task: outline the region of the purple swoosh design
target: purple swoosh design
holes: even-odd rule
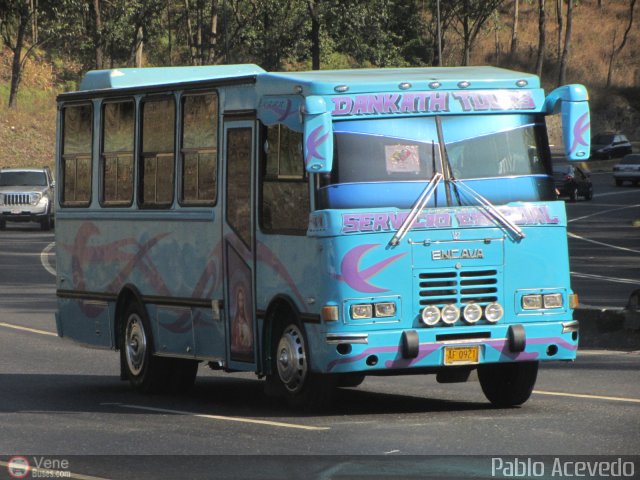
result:
[[[341,265],[342,275],[338,278],[344,281],[355,290],[366,293],[380,293],[390,291],[387,289],[383,289],[371,284],[367,280],[407,254],[405,253],[392,256],[363,270],[358,269],[364,255],[371,250],[380,246],[379,244],[365,244],[356,247],[349,251],[343,258]]]
[[[322,125],[314,129],[307,139],[306,145],[308,154],[308,159],[311,160],[314,158],[317,158],[324,161],[324,157],[320,155],[317,149],[321,144],[325,142],[328,137],[329,133],[320,136],[322,128]]]
[[[587,143],[584,139],[584,134],[589,131],[590,126],[590,122],[588,120],[588,113],[585,113],[577,120],[573,128],[574,141],[571,147],[570,151],[571,153],[575,151],[579,145],[587,146]]]

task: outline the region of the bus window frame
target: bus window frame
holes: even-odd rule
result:
[[[178,186],[178,190],[176,200],[178,205],[185,208],[214,207],[218,205],[220,192],[221,178],[221,151],[220,147],[221,143],[220,138],[224,134],[222,128],[223,119],[221,112],[221,95],[218,89],[209,89],[203,90],[199,89],[197,90],[185,90],[181,91],[177,104],[176,117],[176,132],[178,141],[174,149],[177,157],[176,162],[176,172],[174,179]],[[194,150],[184,148],[184,103],[187,97],[201,96],[210,95],[215,96],[217,107],[216,121],[215,160],[215,194],[213,200],[198,201],[184,200],[184,156],[185,150]]]
[[[95,130],[95,113],[94,102],[85,100],[83,101],[63,103],[60,107],[60,121],[61,125],[60,142],[58,154],[59,162],[59,171],[60,173],[58,193],[58,202],[61,208],[88,208],[91,206],[93,197],[93,162]],[[69,201],[65,199],[66,166],[65,162],[67,154],[64,153],[65,148],[65,131],[66,127],[65,112],[66,108],[82,107],[87,105],[90,109],[91,127],[90,150],[88,153],[89,163],[89,185],[88,200],[78,201],[77,200]],[[75,159],[88,156],[85,154],[71,154]],[[77,172],[77,160],[75,164]],[[77,181],[77,173],[76,174],[76,183]]]
[[[138,136],[135,134],[138,127],[138,118],[140,110],[139,103],[135,97],[131,97],[105,98],[101,98],[100,111],[100,128],[99,132],[100,140],[100,145],[98,158],[99,204],[101,208],[129,208],[135,203],[138,179],[136,174],[138,159],[137,153],[138,147]],[[131,201],[127,203],[114,201],[105,201],[105,158],[104,145],[105,137],[104,132],[105,128],[104,115],[104,109],[107,104],[120,103],[125,103],[127,102],[133,102],[134,109],[133,128],[133,150],[131,151],[132,159],[132,188]]]
[[[136,129],[138,130],[138,143],[136,153],[136,176],[137,180],[134,189],[138,208],[142,210],[171,210],[174,206],[176,202],[176,186],[177,158],[176,143],[178,132],[177,132],[179,109],[180,102],[176,101],[176,91],[170,90],[165,91],[143,96],[139,99],[138,104]],[[170,98],[173,102],[174,111],[173,128],[173,152],[160,152],[154,151],[144,152],[144,107],[145,103],[164,100]],[[173,175],[171,189],[172,197],[170,202],[162,203],[149,203],[144,201],[144,160],[145,158],[144,153],[151,155],[157,159],[159,155],[173,157]],[[157,193],[157,165],[156,168],[156,176],[155,189]]]
[[[264,186],[265,180],[269,180],[284,183],[292,183],[305,184],[306,188],[309,205],[309,210],[307,216],[313,212],[315,204],[311,188],[312,183],[310,180],[313,176],[303,167],[301,177],[290,175],[280,175],[280,161],[278,158],[278,172],[275,176],[267,174],[267,153],[265,152],[264,145],[268,138],[268,128],[274,125],[266,125],[258,121],[260,148],[258,154],[258,190],[257,194],[258,200],[257,216],[258,220],[258,228],[261,233],[267,235],[277,235],[306,236],[308,228],[298,230],[296,229],[281,229],[267,228],[264,223]],[[278,124],[282,127],[289,128],[283,124]]]

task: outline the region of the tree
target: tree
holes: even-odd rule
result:
[[[463,42],[462,65],[469,65],[471,52],[472,48],[477,36],[485,23],[502,3],[503,0],[461,0],[456,2],[455,15],[458,22],[458,33],[462,38]]]
[[[518,37],[518,31],[519,9],[519,0],[514,0],[514,6],[513,21],[511,41],[510,48],[510,52],[513,57],[517,49]]]
[[[623,37],[621,44],[616,48],[615,45],[617,29],[614,31],[614,35],[612,45],[612,50],[610,55],[606,85],[607,88],[611,86],[614,67],[615,58],[622,50],[627,42],[628,36],[631,30],[633,24],[634,8],[637,0],[630,0],[629,10],[629,14],[628,16],[629,20],[625,31]]]
[[[565,38],[564,45],[560,61],[559,85],[564,85],[566,82],[566,74],[569,54],[570,46],[570,38],[571,36],[572,22],[573,0],[567,0],[566,27],[565,34]]]
[[[545,29],[545,0],[538,0],[539,12],[539,36],[537,56],[536,67],[536,74],[540,77],[542,76],[542,72],[546,40]]]

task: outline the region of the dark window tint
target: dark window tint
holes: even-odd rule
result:
[[[103,149],[102,153],[103,183],[103,204],[108,205],[130,205],[133,199],[133,160],[134,138],[135,109],[133,100],[125,102],[108,103],[103,106]]]
[[[63,109],[63,129],[62,162],[61,166],[63,182],[63,187],[61,192],[63,205],[78,206],[85,206],[90,203],[91,189],[91,152],[92,130],[92,109],[90,105],[81,105],[77,106],[68,106]]]
[[[170,206],[173,201],[174,169],[174,142],[175,108],[174,99],[170,98],[148,100],[143,103],[142,132],[142,152],[141,156],[142,164],[142,175],[141,202],[143,206]]]
[[[252,241],[251,230],[251,209],[250,205],[251,195],[251,186],[250,182],[251,172],[252,144],[252,128],[236,128],[227,131],[227,218],[230,225],[247,246],[251,246]]]

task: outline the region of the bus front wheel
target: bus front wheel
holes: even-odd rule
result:
[[[320,374],[310,371],[308,345],[302,329],[295,321],[285,321],[275,324],[271,354],[271,374],[267,376],[267,390],[283,396],[291,407],[315,410],[328,406],[331,402],[335,389],[335,381],[332,376]]]
[[[488,400],[494,405],[498,407],[509,407],[521,405],[527,401],[533,390],[537,378],[538,366],[538,362],[518,362],[514,363],[492,364],[478,365],[478,377],[483,391]]]

